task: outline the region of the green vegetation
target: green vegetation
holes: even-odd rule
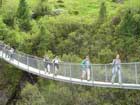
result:
[[[30,20],[29,10],[27,4],[25,0],[20,0],[20,1],[17,12],[17,17],[19,25],[19,28],[24,31],[29,31],[31,29]]]
[[[140,61],[140,4],[139,0],[9,0],[0,0],[0,40],[2,40],[6,43],[14,47],[18,50],[37,56],[42,57],[46,54],[52,58],[57,54],[63,61],[76,62],[80,62],[85,55],[89,55],[92,63],[110,63],[116,54],[120,53],[122,62],[135,62]],[[133,90],[108,89],[80,86],[68,84],[60,83],[43,79],[38,77],[36,83],[31,85],[27,81],[22,73],[10,66],[5,64],[0,68],[0,72],[5,71],[0,74],[0,92],[6,90],[10,91],[10,95],[8,94],[7,100],[20,84],[21,78],[24,85],[21,89],[20,93],[15,95],[19,97],[11,99],[12,100],[9,105],[76,105],[139,105],[138,97],[140,96],[140,92]],[[11,84],[4,82],[8,80]],[[1,97],[0,102],[1,104]]]
[[[36,85],[33,86],[30,84],[28,82],[21,92],[21,97],[23,98],[17,101],[16,105],[45,105],[45,101],[44,96],[43,98],[37,87],[36,86]]]

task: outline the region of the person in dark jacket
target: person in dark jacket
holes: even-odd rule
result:
[[[45,56],[47,57],[44,57],[44,61],[45,69],[45,73],[49,73],[50,75],[50,67],[51,61],[50,63],[49,57]]]

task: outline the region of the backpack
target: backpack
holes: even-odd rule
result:
[[[80,68],[85,68],[85,62],[87,61],[83,60],[80,65],[82,67]]]

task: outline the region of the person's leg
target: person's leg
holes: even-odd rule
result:
[[[59,64],[57,64],[57,68],[59,71]]]
[[[8,57],[10,60],[11,53],[10,55],[10,51],[8,51]]]
[[[2,51],[2,46],[0,44],[0,51]]]
[[[48,63],[47,70],[48,68],[48,73],[50,73],[50,65]]]
[[[5,56],[7,59],[8,55],[8,52],[6,48],[5,52]]]
[[[45,62],[45,73],[47,73],[47,64]]]
[[[82,74],[81,79],[84,79],[85,77],[86,71],[84,70],[82,70]]]
[[[12,53],[12,59],[13,61],[15,57],[15,53]]]
[[[90,80],[90,70],[91,69],[87,68],[87,80]]]
[[[8,58],[8,50],[6,48],[6,52],[5,55],[6,53],[5,57]]]
[[[47,68],[45,66],[45,73],[47,73]]]
[[[12,52],[10,55],[10,60],[12,60]]]
[[[112,75],[111,83],[112,82],[113,84],[116,76],[116,67],[113,67],[112,72],[113,70]]]
[[[115,67],[113,67],[112,70],[112,76],[115,72]]]
[[[55,75],[57,75],[58,69],[56,63],[54,67],[55,71]]]
[[[7,55],[6,53],[8,59],[9,57],[9,50],[7,50]]]
[[[12,51],[11,56],[11,60],[15,59],[14,58],[14,53]]]
[[[122,82],[121,71],[119,67],[118,70],[118,74],[119,84],[123,83]]]

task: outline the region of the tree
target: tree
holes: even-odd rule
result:
[[[0,1],[0,9],[2,6],[3,1],[1,0]]]
[[[16,10],[17,10],[15,5],[13,3],[12,6],[10,2],[9,4],[11,5],[6,6],[5,9],[3,9],[2,13],[3,11],[3,20],[6,25],[13,28],[17,25],[15,24],[16,22]]]
[[[112,0],[112,2],[116,2],[121,3],[125,1],[123,0]]]
[[[53,39],[53,35],[50,34],[48,30],[46,30],[44,25],[40,25],[40,29],[38,34],[37,35],[33,40],[32,43],[33,41],[33,50],[32,48],[33,53],[35,53],[40,56],[42,56],[46,53],[45,52],[49,50],[50,46],[51,43]]]
[[[35,9],[33,16],[34,19],[35,17],[35,19],[42,16],[49,15],[50,13],[50,8],[48,4],[48,0],[39,0],[39,2],[36,8]]]
[[[125,15],[123,16],[120,23],[117,28],[116,32],[118,32],[120,34],[132,36],[131,35],[139,36],[140,34],[140,30],[139,32],[140,28],[140,16],[139,11],[137,11],[133,9],[133,10],[129,8],[128,9],[127,8],[123,14]]]
[[[21,99],[17,101],[16,105],[47,105],[45,103],[45,99],[44,98],[41,94],[39,90],[36,85],[32,85],[28,83],[26,85],[21,92]]]
[[[102,2],[100,6],[99,15],[99,23],[103,23],[106,18],[107,18],[107,12],[105,2]]]
[[[20,0],[20,1],[17,12],[17,17],[19,22],[19,26],[21,30],[25,31],[29,31],[31,29],[31,25],[30,20],[31,20],[29,12],[29,9],[27,4],[25,0]]]

